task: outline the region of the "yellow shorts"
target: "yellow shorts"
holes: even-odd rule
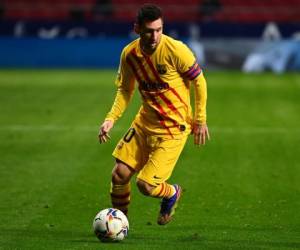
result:
[[[175,165],[184,147],[188,136],[184,135],[180,138],[173,139],[156,136],[150,136],[145,134],[140,128],[133,124],[132,126],[118,143],[113,153],[113,156],[126,164],[138,172],[137,178],[141,179],[150,184],[156,186],[166,181],[171,175]]]

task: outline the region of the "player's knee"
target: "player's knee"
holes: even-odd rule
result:
[[[124,177],[118,173],[114,171],[112,173],[112,181],[114,184],[118,184],[121,185],[126,183],[126,181]]]
[[[115,184],[123,185],[128,183],[130,181],[130,177],[118,172],[119,171],[113,171],[112,174],[112,182]]]
[[[139,191],[143,194],[147,196],[151,195],[152,191],[154,187],[146,182],[142,180],[138,179],[137,180],[137,185],[139,189]]]
[[[117,163],[114,168],[112,172],[112,181],[114,184],[118,184],[123,185],[129,182],[132,175],[131,170],[127,169],[129,168],[123,164]]]

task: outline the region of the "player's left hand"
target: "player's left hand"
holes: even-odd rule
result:
[[[206,141],[206,140],[210,140],[210,137],[207,125],[205,124],[199,125],[201,124],[194,124],[193,130],[194,138],[194,144],[198,146],[203,145],[205,145]]]

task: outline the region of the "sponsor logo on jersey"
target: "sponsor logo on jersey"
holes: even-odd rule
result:
[[[168,83],[162,82],[154,83],[156,82],[147,83],[149,82],[142,81],[141,84],[141,89],[147,91],[157,91],[162,90],[170,88],[169,87]]]

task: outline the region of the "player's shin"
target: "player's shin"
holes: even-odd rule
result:
[[[126,216],[128,212],[128,207],[130,203],[130,194],[131,188],[130,183],[125,184],[123,185],[111,183],[111,188],[110,192],[112,205],[113,207],[118,209],[122,211]]]

